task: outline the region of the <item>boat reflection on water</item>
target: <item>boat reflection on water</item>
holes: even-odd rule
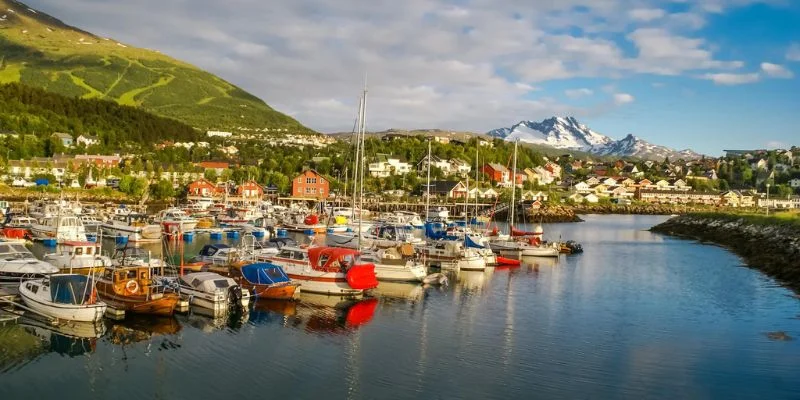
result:
[[[344,298],[336,296],[301,293],[296,301],[259,300],[255,303],[253,309],[250,313],[250,323],[258,325],[277,323],[287,327],[301,329],[308,333],[327,335],[334,335],[347,334],[370,322],[378,304],[378,300],[374,298]]]
[[[560,257],[524,257],[521,261],[522,268],[526,268],[553,267],[559,264]]]
[[[177,334],[181,330],[181,326],[175,317],[158,317],[147,315],[130,315],[124,320],[111,322],[110,333],[104,338],[112,344],[123,346],[139,342],[147,341],[156,336],[169,336]],[[165,343],[167,348],[170,347],[168,343]],[[171,347],[180,347],[177,344]]]
[[[415,302],[423,299],[425,292],[423,285],[417,283],[395,282],[388,282],[382,281],[378,287],[372,290],[372,294],[373,294],[385,300],[394,301],[398,300],[403,301]]]
[[[52,325],[38,319],[23,316],[14,323],[10,323],[0,327],[0,372],[4,372],[12,368],[24,365],[47,353],[55,353],[65,356],[74,357],[95,352],[97,341],[105,332],[104,324],[80,323],[66,323],[58,325]]]
[[[216,313],[212,310],[202,307],[190,306],[190,312],[185,314],[181,313],[176,314],[175,317],[182,326],[190,326],[199,330],[205,333],[210,333],[214,331],[221,330],[228,328],[237,329],[248,319],[247,313],[236,312]]]
[[[456,290],[461,291],[478,293],[482,292],[486,285],[491,279],[494,273],[494,268],[490,267],[482,271],[459,271],[455,272]]]

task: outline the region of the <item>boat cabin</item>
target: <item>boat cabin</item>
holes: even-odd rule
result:
[[[94,304],[96,301],[96,293],[94,287],[94,281],[90,276],[75,274],[65,274],[63,275],[53,275],[46,279],[39,281],[29,281],[25,283],[25,289],[36,295],[50,297],[46,300],[59,304],[74,305]]]
[[[7,260],[19,259],[26,258],[30,258],[34,257],[31,251],[26,248],[23,244],[17,243],[6,243],[0,242],[0,259]]]
[[[8,223],[6,223],[6,227],[30,228],[33,224],[37,223],[35,219],[27,216],[20,216],[12,216]]]
[[[231,287],[237,286],[236,282],[233,279],[221,276],[218,274],[210,272],[199,272],[188,275],[184,275],[180,276],[181,282],[188,286],[190,286],[196,290],[203,292],[212,293],[219,291],[226,291]]]
[[[97,243],[85,241],[65,241],[60,247],[60,254],[73,257],[86,256],[92,256],[99,255],[101,245]]]
[[[126,293],[130,295],[145,294],[152,284],[152,272],[150,267],[146,266],[141,266],[137,267],[128,267],[106,268],[102,276],[102,280],[112,284],[116,293]]]
[[[148,216],[144,214],[130,213],[131,212],[123,214],[115,214],[112,219],[113,221],[120,222],[126,225],[131,226],[144,226],[149,224]]]

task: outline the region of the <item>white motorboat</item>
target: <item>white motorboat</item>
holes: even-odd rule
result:
[[[201,263],[220,266],[225,266],[230,265],[242,259],[242,252],[240,248],[219,243],[221,244],[208,244],[203,247],[197,256],[194,257],[188,262],[193,263]]]
[[[0,283],[5,282],[17,282],[21,279],[38,278],[51,274],[58,273],[59,269],[51,264],[38,259],[26,248],[24,244],[11,242],[0,242]]]
[[[190,216],[183,210],[176,208],[169,208],[159,212],[155,219],[161,226],[164,233],[173,235],[193,231],[198,224],[198,220]]]
[[[63,272],[87,275],[91,275],[103,272],[104,268],[112,265],[112,261],[109,257],[101,255],[101,243],[92,242],[69,241],[61,244],[57,252],[48,254],[43,257],[43,260],[50,263],[58,268]]]
[[[522,257],[558,257],[560,253],[560,249],[557,243],[546,245],[533,245],[524,241],[514,240],[497,241],[490,241],[489,245],[493,252],[497,253],[502,256],[519,260]]]
[[[238,308],[246,311],[250,301],[250,295],[248,291],[244,290],[231,278],[222,276],[216,273],[210,272],[193,272],[180,276],[178,280],[180,287],[180,294],[181,298],[188,300],[191,305],[205,308],[211,310],[216,314],[225,312],[232,308]]]
[[[484,258],[473,249],[466,248],[461,241],[442,240],[437,241],[433,241],[417,247],[418,251],[423,255],[423,259],[426,264],[446,268],[466,270],[483,270],[487,267]]]
[[[427,274],[427,269],[423,263],[417,260],[414,256],[414,251],[413,246],[407,244],[398,248],[377,249],[373,250],[370,249],[362,250],[360,257],[361,261],[371,263],[375,265],[375,272],[376,276],[379,281],[413,282],[421,282]]]
[[[85,232],[88,234],[94,234],[96,235],[99,231],[102,224],[102,221],[91,215],[84,214],[79,217],[84,227]]]
[[[21,282],[19,289],[20,295],[26,306],[40,313],[56,319],[83,322],[95,322],[102,319],[107,307],[106,303],[97,300],[97,294],[92,277],[79,274],[55,274],[45,278]]]
[[[415,236],[407,231],[404,226],[399,225],[379,224],[367,230],[362,231],[360,240],[357,232],[334,233],[326,235],[326,245],[335,247],[356,248],[360,246],[363,248],[371,247],[384,248],[394,247],[405,244],[419,245],[423,243],[422,239]]]
[[[31,230],[33,237],[44,239],[55,239],[60,243],[68,241],[87,241],[85,229],[79,217],[72,215],[61,215],[59,216],[47,217],[43,218],[37,223],[32,226]]]
[[[351,249],[328,247],[318,247],[304,248],[286,246],[276,256],[269,258],[270,262],[281,267],[292,280],[301,283],[303,292],[350,296],[361,295],[364,291],[379,286],[375,274],[375,265],[366,263],[361,263],[358,258],[359,252]]]
[[[129,241],[133,242],[150,241],[157,241],[161,239],[161,226],[159,225],[150,223],[146,215],[133,213],[115,214],[112,218],[102,224],[101,227],[104,235],[111,237],[127,237]]]
[[[227,215],[223,216],[218,216],[217,220],[220,226],[239,226],[247,224],[264,217],[263,213],[258,208],[250,207],[243,207],[239,208],[233,208],[229,209]]]

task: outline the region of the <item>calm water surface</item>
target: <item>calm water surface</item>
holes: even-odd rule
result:
[[[62,399],[149,398],[182,399],[257,398],[453,398],[477,399],[546,398],[800,398],[800,340],[771,340],[766,333],[784,330],[791,337],[800,338],[800,300],[772,280],[741,265],[741,260],[722,248],[660,236],[645,231],[665,217],[633,216],[588,216],[585,223],[545,225],[546,236],[575,239],[583,244],[586,253],[554,260],[531,259],[522,267],[458,273],[446,289],[383,283],[371,298],[357,302],[304,294],[299,302],[258,302],[248,315],[218,321],[195,314],[166,319],[140,318],[105,325],[105,332],[97,339],[74,339],[29,322],[0,327],[0,399]],[[186,250],[196,252],[202,242],[198,240]]]

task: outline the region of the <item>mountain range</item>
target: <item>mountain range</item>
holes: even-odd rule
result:
[[[313,132],[294,119],[273,109],[262,100],[217,76],[153,50],[138,48],[70,26],[55,18],[15,0],[0,0],[0,84],[17,82],[70,97],[110,100],[122,105],[139,107],[154,114],[175,119],[202,130],[270,129],[298,133]]]
[[[559,149],[582,151],[601,156],[630,157],[661,161],[666,158],[687,160],[700,158],[703,156],[688,149],[679,151],[663,146],[650,143],[631,134],[619,140],[614,139],[594,131],[582,124],[572,117],[551,117],[540,122],[532,121],[522,121],[510,127],[495,129],[488,132],[489,136],[500,138],[510,141],[516,141],[547,146]]]

